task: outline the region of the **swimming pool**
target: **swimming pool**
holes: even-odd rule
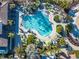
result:
[[[38,11],[36,12],[32,15],[27,15],[29,16],[23,15],[22,16],[22,20],[23,18],[22,23],[24,28],[27,29],[33,29],[37,31],[41,36],[45,36],[49,35],[52,31],[52,27],[50,21],[49,22],[49,17],[46,15],[41,11]]]

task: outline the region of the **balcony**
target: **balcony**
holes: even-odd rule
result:
[[[2,34],[2,21],[0,19],[0,34]]]
[[[8,3],[8,1],[6,0],[4,1],[0,1],[0,7],[2,7]]]

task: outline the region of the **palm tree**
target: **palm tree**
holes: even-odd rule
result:
[[[54,18],[55,23],[56,22],[60,22],[61,20],[60,19],[60,15],[55,15]]]
[[[51,49],[52,47],[52,53],[56,54],[60,52],[60,48],[56,45],[52,45]]]
[[[16,8],[14,7],[17,6],[13,3],[10,3],[10,9]]]
[[[16,55],[20,58],[22,58],[22,56],[25,56],[25,51],[26,47],[21,46],[23,47],[20,46],[18,47],[16,47],[15,50]]]
[[[66,43],[63,37],[58,40],[58,44],[61,46],[64,46]]]
[[[62,2],[58,5],[60,5],[60,7],[64,8],[64,9],[69,7],[69,2],[65,0],[63,1],[59,1]]]
[[[67,21],[71,22],[73,20],[71,16],[67,15],[66,18]]]
[[[66,33],[67,32],[71,32],[73,28],[71,24],[69,24],[65,26]]]
[[[25,51],[27,55],[27,59],[31,59],[32,54],[34,54],[35,50],[35,45],[33,44],[29,44],[25,50]]]
[[[11,32],[8,33],[8,37],[10,40],[10,49],[11,51],[12,43],[12,39],[14,38],[15,34]]]
[[[27,44],[35,44],[36,40],[36,39],[35,35],[32,34],[28,36],[27,40]]]
[[[11,29],[9,28],[13,25],[14,21],[12,20],[8,20],[7,23],[7,25],[5,25],[6,30],[7,29]]]
[[[12,25],[14,21],[12,20],[8,20],[8,25],[12,26],[10,25]]]
[[[56,27],[56,31],[57,33],[61,33],[63,30],[63,29],[62,25],[57,25]]]

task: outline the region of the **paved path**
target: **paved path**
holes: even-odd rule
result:
[[[52,19],[53,20],[49,20],[55,25],[53,26],[55,31],[56,31],[56,26],[58,25],[62,25],[65,31],[65,26],[68,24],[62,23],[57,23]],[[79,50],[79,47],[74,45],[66,38],[65,42],[66,40],[67,44],[68,42],[70,46],[75,50]]]
[[[73,45],[66,37],[65,41],[74,49],[72,50],[79,50],[79,46],[77,46]]]

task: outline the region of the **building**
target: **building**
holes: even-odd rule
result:
[[[7,18],[8,14],[8,1],[7,0],[3,1],[0,0],[1,3],[0,8],[0,18],[2,19],[0,19],[2,22],[2,23],[6,25],[7,24],[8,16]]]
[[[8,16],[8,1],[6,0],[4,1],[0,0],[0,34],[2,31],[2,24],[6,25],[7,24]]]
[[[7,50],[6,49],[8,45],[8,40],[7,39],[2,36],[4,35],[5,36],[2,31],[3,31],[3,25],[7,25],[8,17],[8,0],[0,0],[0,54],[3,53],[7,53]]]
[[[30,4],[36,0],[11,0],[9,1],[14,1],[14,2],[19,4],[22,5],[26,6],[26,5]]]
[[[13,0],[3,0],[5,1],[1,0],[0,1],[0,54],[9,54],[13,53],[15,45],[16,45],[16,40],[18,40],[18,34],[17,36],[18,32],[18,22],[19,20],[18,21],[19,16],[18,12],[14,9],[10,9],[9,6],[11,6],[7,3],[9,3]],[[8,26],[7,28],[6,25],[9,23],[7,23],[9,18],[10,21],[11,20],[13,20],[15,24],[12,25],[14,26],[10,26],[10,30]],[[10,38],[9,40],[8,35],[9,31],[15,34],[15,36],[10,42]]]
[[[21,5],[30,3],[28,1],[30,0],[14,0],[15,3],[17,3]],[[13,1],[13,0],[12,0],[12,1]]]

